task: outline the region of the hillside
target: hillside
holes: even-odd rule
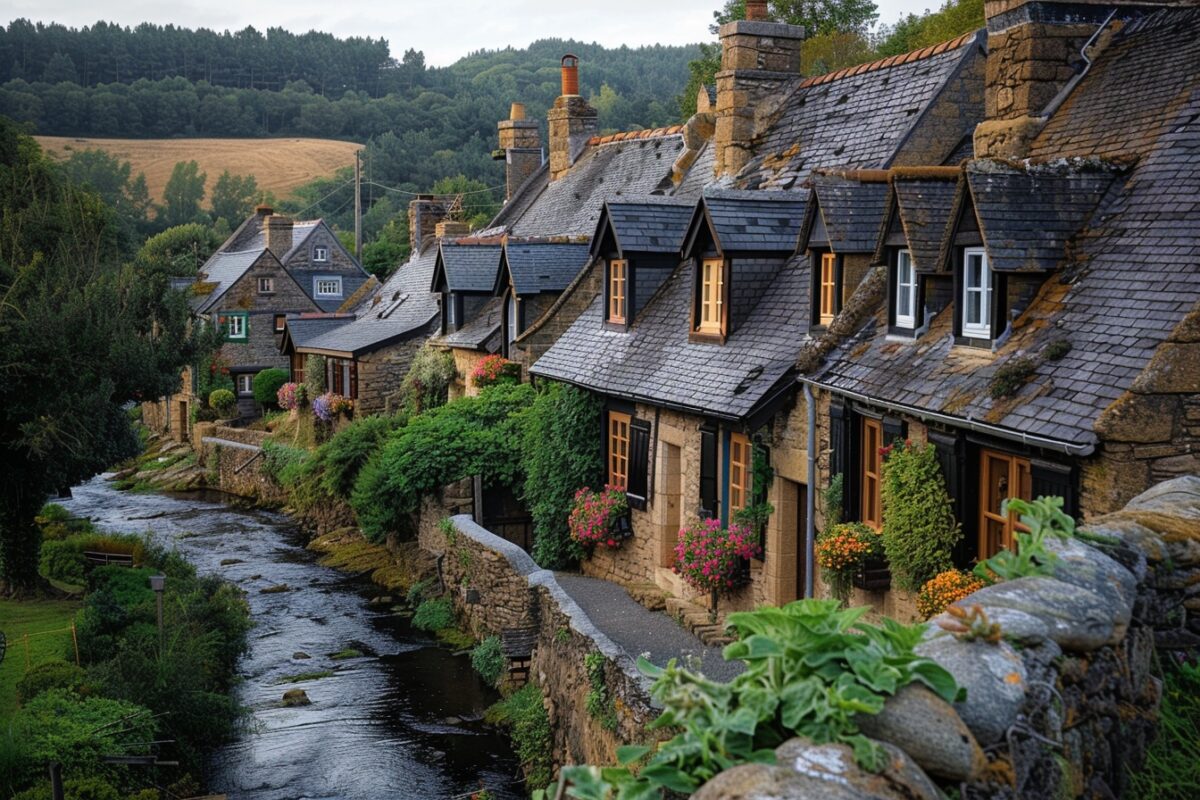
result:
[[[315,179],[331,175],[339,169],[353,165],[354,152],[362,146],[351,142],[313,139],[99,139],[45,136],[37,136],[37,140],[46,151],[56,158],[66,158],[72,150],[99,149],[131,164],[134,174],[144,172],[151,198],[161,202],[165,185],[175,164],[180,161],[196,160],[202,172],[207,173],[210,188],[225,169],[234,174],[255,175],[259,189],[269,191],[281,199],[291,194],[294,189]]]

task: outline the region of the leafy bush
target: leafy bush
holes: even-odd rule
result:
[[[209,398],[212,392],[219,389],[223,389],[231,391],[235,388],[234,383],[229,371],[229,364],[218,353],[201,360],[197,370],[196,377],[197,382],[196,391],[197,396],[201,398]]]
[[[676,558],[673,570],[679,574],[694,588],[709,592],[728,593],[740,583],[743,561],[761,556],[761,548],[754,540],[753,532],[736,524],[730,525],[728,529],[723,528],[719,519],[710,519],[694,521],[682,529],[675,550]]]
[[[497,354],[493,354],[485,357],[475,366],[471,373],[471,379],[476,387],[483,388],[503,383],[516,383],[520,381],[520,365]]]
[[[324,356],[311,354],[306,356],[304,369],[306,393],[308,398],[315,398],[326,392],[326,360]]]
[[[69,779],[63,781],[64,796],[76,800],[125,800],[125,796],[109,782],[100,778],[90,777]],[[53,800],[52,786],[48,780],[38,785],[14,796],[12,800]]]
[[[84,580],[84,567],[83,550],[77,538],[46,541],[42,544],[39,560],[39,572],[47,578],[74,585],[81,585]]]
[[[278,394],[282,386],[288,383],[289,375],[287,371],[279,368],[270,368],[259,372],[254,376],[252,386],[255,401],[263,405],[276,405],[278,398]]]
[[[917,600],[917,611],[927,619],[940,613],[953,603],[966,597],[984,586],[984,582],[974,575],[953,568],[939,574],[924,584],[919,592]]]
[[[521,413],[533,399],[534,391],[527,385],[493,387],[472,398],[462,398],[412,418],[409,424],[392,432],[377,455],[372,457],[360,473],[351,496],[351,503],[364,534],[373,542],[381,541],[390,531],[410,531],[412,515],[418,511],[422,497],[434,494],[448,483],[479,474],[485,486],[516,485],[521,475],[520,453]]]
[[[679,728],[681,732],[655,750],[649,747],[622,747],[617,756],[624,765],[649,757],[636,776],[629,768],[566,767],[564,772],[579,797],[607,797],[604,792],[620,789],[622,797],[654,797],[664,788],[687,795],[725,768],[742,763],[775,761],[771,749],[794,735],[805,736],[818,743],[840,742],[851,746],[859,764],[876,772],[886,763],[886,751],[857,730],[858,714],[878,714],[887,698],[909,683],[922,682],[947,701],[955,701],[961,694],[951,675],[933,661],[914,654],[925,625],[907,626],[885,618],[879,626],[860,621],[869,608],[839,610],[837,600],[802,600],[780,608],[765,607],[728,616],[740,639],[724,649],[725,658],[746,661],[746,671],[728,683],[718,683],[678,667],[673,659],[664,670],[640,658],[638,667],[656,680],[651,693],[666,709],[651,725],[652,729]]]
[[[515,751],[525,769],[527,785],[531,787],[544,787],[551,781],[553,774],[553,737],[541,690],[536,683],[530,682],[519,690],[489,709],[488,717],[491,721],[508,727]]]
[[[571,539],[587,552],[597,545],[601,545],[613,549],[619,548],[624,540],[612,531],[616,521],[629,512],[627,496],[624,490],[607,485],[602,492],[595,492],[585,486],[576,492],[568,523]]]
[[[452,627],[455,623],[453,608],[449,598],[425,599],[418,607],[412,618],[413,627],[430,632],[435,632]]]
[[[280,485],[285,487],[291,485],[287,478],[295,476],[295,472],[310,456],[309,451],[278,443],[267,439],[263,444],[263,464],[261,469],[262,473]]]
[[[838,473],[831,478],[830,484],[822,491],[825,526],[828,529],[838,525],[841,521],[843,511],[844,493],[844,473]]]
[[[600,434],[602,401],[598,396],[567,384],[548,382],[540,389],[529,410],[523,438],[521,460],[525,478],[523,496],[533,518],[534,538],[532,556],[541,567],[554,569],[566,567],[578,561],[582,554],[581,548],[568,535],[568,518],[572,510],[575,492],[581,486],[596,485],[602,480],[603,466],[602,444]]]
[[[223,416],[226,416],[233,412],[237,403],[234,393],[228,389],[215,389],[208,397],[208,406]]]
[[[840,523],[822,533],[816,544],[816,559],[821,571],[822,578],[831,588],[833,595],[844,602],[849,598],[853,575],[870,559],[882,557],[884,553],[884,543],[881,535],[862,523]]]
[[[491,686],[496,687],[504,673],[506,660],[502,651],[501,642],[499,636],[488,636],[472,650],[471,659],[472,665],[486,683]]]
[[[427,343],[416,354],[400,389],[401,401],[401,409],[410,416],[444,405],[447,401],[449,388],[458,375],[453,356],[449,351],[433,347]]]
[[[369,416],[354,420],[319,448],[314,456],[314,462],[321,472],[321,487],[331,496],[346,499],[350,496],[359,472],[392,431],[404,426],[407,420],[403,415],[390,416]]]
[[[1015,498],[1008,499],[1002,505],[1002,514],[1017,513],[1021,522],[1028,530],[1014,532],[1015,550],[1002,550],[990,558],[977,564],[973,571],[976,576],[987,583],[1018,578],[1052,574],[1058,556],[1046,547],[1045,541],[1049,535],[1065,540],[1075,534],[1075,520],[1062,511],[1064,500],[1060,497],[1039,497],[1036,501],[1028,502]]]
[[[57,689],[76,692],[84,685],[85,673],[79,666],[61,659],[53,659],[35,665],[29,669],[17,684],[17,696],[20,703],[24,704],[46,691]]]
[[[917,591],[930,579],[953,567],[952,552],[962,535],[932,444],[916,445],[907,442],[885,448],[881,492],[883,519],[883,543],[895,586],[908,591]]]
[[[585,670],[587,674],[589,683],[589,689],[585,702],[587,713],[599,722],[605,730],[615,731],[618,723],[614,704],[609,696],[608,688],[605,682],[605,656],[596,650],[585,654]]]

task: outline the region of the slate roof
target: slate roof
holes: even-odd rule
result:
[[[688,246],[695,235],[695,224],[702,214],[707,223],[722,253],[767,252],[793,253],[796,249],[798,235],[803,222],[807,201],[805,196],[794,193],[733,191],[713,191],[706,194],[695,209]]]
[[[590,247],[582,243],[522,242],[510,239],[505,244],[504,257],[509,277],[518,296],[562,292],[587,263],[590,257]],[[505,278],[502,274],[496,284],[501,284]]]
[[[217,252],[201,267],[198,282],[206,284],[215,284],[212,291],[205,296],[198,298],[195,309],[200,313],[205,313],[215,308],[227,290],[249,270],[258,259],[264,255],[265,250],[251,250],[251,251]]]
[[[499,351],[502,309],[502,298],[492,298],[484,306],[470,321],[457,331],[438,338],[435,342],[451,347],[486,351],[492,353]]]
[[[810,206],[805,220],[815,220],[815,215],[820,214],[827,234],[830,249],[837,253],[874,253],[888,192],[888,184],[885,180],[861,181],[830,175],[815,175],[813,179],[813,189],[810,199]],[[800,237],[801,242],[805,241],[809,232],[805,231]]]
[[[886,167],[906,136],[921,119],[921,113],[944,85],[969,58],[978,57],[985,35],[979,31],[925,49],[795,82],[765,131],[752,141],[754,156],[733,182],[739,189],[797,189],[814,168],[839,166],[853,168]]]
[[[692,297],[691,269],[686,264],[677,269],[626,333],[603,327],[603,298],[598,296],[561,337],[531,368],[532,374],[573,383],[596,391],[729,419],[742,419],[772,395],[770,390],[791,375],[798,348],[808,329],[808,305],[794,301],[808,292],[808,259],[798,254],[785,263],[742,326],[732,332],[723,346],[689,342],[689,309]]]
[[[405,337],[419,333],[438,316],[439,309],[437,299],[429,290],[439,249],[429,247],[396,270],[378,291],[373,302],[366,306],[354,321],[317,337],[299,349],[307,351],[321,351],[361,355],[388,345]]]
[[[437,268],[431,283],[430,291],[438,291],[439,287],[433,282],[441,280],[443,275],[450,292],[482,292],[491,293],[495,286],[500,267],[502,247],[498,244],[459,244],[449,241],[443,241],[440,246],[437,261]]]
[[[1001,271],[1053,270],[1066,256],[1065,245],[1084,225],[1115,179],[1117,171],[1105,165],[1086,164],[1080,169],[1067,165],[1019,168],[985,160],[971,162],[966,171],[966,181],[987,252],[990,269]]]
[[[876,256],[876,261],[882,261],[884,241],[891,213],[897,214],[908,245],[915,270],[922,273],[941,272],[945,265],[941,258],[943,241],[954,202],[961,173],[957,173],[958,177],[925,178],[894,176],[891,181],[889,198]]]
[[[290,316],[287,320],[287,335],[294,347],[302,347],[322,336],[347,324],[351,323],[355,318],[351,315],[325,315],[321,316],[305,315],[303,316]]]
[[[603,235],[603,226],[607,225],[614,235],[620,253],[680,253],[694,210],[694,204],[671,198],[644,198],[637,201],[614,201],[606,203],[599,225],[593,239],[593,247],[597,246]]]

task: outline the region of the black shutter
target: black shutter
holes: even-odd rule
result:
[[[978,537],[968,530],[974,527],[967,524],[967,477],[965,451],[965,440],[958,434],[929,431],[929,441],[934,447],[947,492],[952,501],[952,508],[956,519],[962,527],[963,534],[954,547],[952,553],[952,561],[957,568],[969,569],[978,556]]]
[[[1074,517],[1078,510],[1073,467],[1035,459],[1031,459],[1031,471],[1032,493],[1034,498],[1045,496],[1058,496],[1064,499],[1064,513]]]
[[[836,256],[834,272],[835,276],[834,303],[834,313],[837,314],[841,313],[843,302],[843,256]]]
[[[650,427],[646,422],[634,421],[630,427],[629,458],[628,475],[626,491],[630,506],[641,510],[645,509],[648,497],[649,453]]]
[[[906,423],[902,420],[898,418],[885,416],[882,420],[883,441],[885,446],[890,445],[897,441],[902,441],[905,439],[906,427]]]
[[[845,474],[848,464],[847,450],[848,444],[846,433],[846,409],[840,401],[833,401],[830,406],[830,469],[831,477],[840,474]]]
[[[700,459],[700,508],[701,516],[708,517],[718,517],[718,463],[717,430],[710,428],[701,428],[700,433],[701,438]]]

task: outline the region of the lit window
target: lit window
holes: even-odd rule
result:
[[[629,441],[631,417],[627,414],[616,412],[609,412],[609,484],[617,488],[625,488],[628,483],[629,455]]]
[[[249,374],[239,374],[237,377],[237,386],[239,394],[244,395],[253,395],[253,375]]]
[[[623,260],[613,260],[610,264],[609,295],[609,312],[608,319],[612,322],[622,323],[626,321],[626,292],[627,262]]]
[[[883,438],[881,421],[869,418],[862,418],[862,451],[861,456],[862,474],[861,520],[864,524],[879,531],[882,527],[881,492],[882,454]]]
[[[895,324],[900,327],[911,328],[916,328],[917,282],[910,251],[906,250],[900,250],[897,255],[895,287]]]
[[[731,514],[745,507],[749,501],[751,486],[751,443],[745,435],[738,433],[732,433],[730,442],[729,510]]]
[[[1027,530],[1017,522],[1017,514],[1002,514],[1002,505],[1008,498],[1032,499],[1032,484],[1031,465],[1028,459],[985,449],[980,453],[981,471],[979,540],[980,558],[988,558],[1003,549],[1011,549],[1013,545],[1013,533],[1017,530]]]
[[[317,277],[314,282],[314,292],[317,297],[341,297],[342,293],[342,283],[340,277]]]
[[[819,296],[819,323],[826,326],[832,322],[837,312],[836,303],[836,268],[837,256],[832,253],[823,253],[821,257]]]
[[[722,334],[723,280],[724,264],[723,260],[705,260],[702,265],[700,314],[697,328],[701,333]]]
[[[270,294],[274,292],[274,279],[270,277],[260,277],[258,280],[258,292],[261,294]]]
[[[982,248],[968,248],[964,252],[962,311],[962,336],[972,338],[991,339],[991,302],[992,288],[986,253]]]
[[[275,333],[283,333],[286,327],[286,315],[279,314],[274,316]]]
[[[328,261],[328,248],[324,246],[315,246],[313,250],[313,260],[316,262],[324,262]]]
[[[245,339],[247,336],[247,317],[242,314],[234,314],[226,317],[226,334],[228,339]]]

